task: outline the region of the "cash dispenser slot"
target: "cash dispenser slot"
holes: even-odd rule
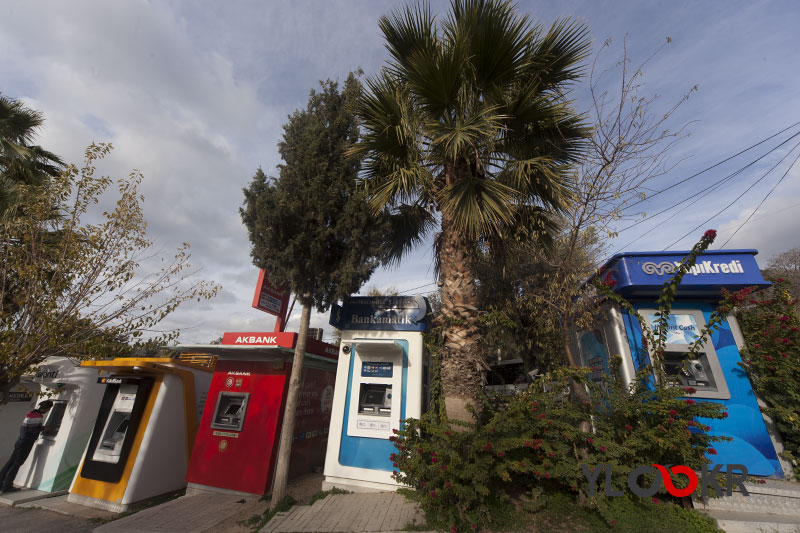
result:
[[[88,449],[81,474],[85,478],[114,483],[119,481],[132,448],[134,438],[139,427],[146,403],[155,380],[149,377],[112,376],[107,378],[99,378],[98,382],[106,384],[106,388],[92,435],[89,442]]]
[[[241,431],[243,426],[249,397],[249,393],[233,392],[221,391],[219,396],[210,428],[237,431]]]

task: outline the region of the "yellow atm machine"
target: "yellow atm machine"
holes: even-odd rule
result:
[[[170,358],[119,358],[105,361],[86,361],[81,364],[98,370],[97,382],[106,387],[90,439],[77,474],[71,486],[68,501],[118,512],[124,511],[133,503],[155,496],[183,488],[188,463],[213,371],[211,367]]]

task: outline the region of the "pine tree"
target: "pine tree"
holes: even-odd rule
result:
[[[278,285],[286,284],[302,305],[301,320],[287,399],[271,507],[275,506],[285,495],[297,392],[299,388],[311,307],[323,312],[340,299],[358,291],[382,261],[384,240],[390,233],[388,216],[374,214],[368,206],[366,194],[357,188],[356,180],[360,167],[360,158],[345,155],[359,138],[358,121],[349,109],[362,90],[356,76],[350,73],[340,93],[337,82],[323,81],[319,91],[312,90],[306,108],[295,112],[284,127],[284,136],[278,147],[284,163],[279,166],[279,178],[268,178],[260,168],[256,173],[249,188],[244,190],[245,203],[240,212],[252,244],[251,256],[255,265],[266,270],[272,282]]]

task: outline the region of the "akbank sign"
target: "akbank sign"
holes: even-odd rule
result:
[[[645,498],[654,496],[661,488],[662,483],[669,494],[676,497],[685,497],[693,493],[700,486],[703,498],[708,497],[708,489],[712,488],[718,496],[731,495],[735,484],[743,496],[750,496],[744,484],[748,474],[747,468],[743,465],[735,464],[722,465],[717,463],[710,471],[705,466],[701,469],[699,478],[697,473],[686,465],[678,465],[670,467],[656,464],[639,466],[630,472],[627,481],[628,488],[634,495]],[[605,495],[609,497],[622,496],[624,491],[615,490],[612,485],[612,466],[608,464],[597,465],[593,470],[586,464],[580,464],[581,469],[588,480],[588,492],[590,497],[595,495],[600,475],[605,472]],[[688,480],[687,486],[681,489],[675,487],[672,481],[672,475],[685,475]],[[639,485],[640,478],[645,475],[653,476],[653,482],[648,486]],[[726,483],[724,488],[719,485],[718,478],[724,474],[726,475]],[[724,466],[727,472],[721,472]]]

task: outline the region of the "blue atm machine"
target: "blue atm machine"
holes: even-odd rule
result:
[[[676,386],[695,388],[692,399],[717,401],[727,407],[730,417],[718,420],[702,419],[702,423],[711,427],[710,434],[729,437],[732,441],[716,443],[717,455],[707,456],[713,464],[744,464],[751,475],[780,478],[789,471],[789,465],[780,459],[776,450],[783,450],[776,433],[767,429],[773,425],[762,416],[758,400],[746,375],[739,365],[744,339],[734,316],[730,315],[712,335],[697,358],[684,365],[685,355],[689,345],[706,323],[719,300],[723,288],[733,291],[752,286],[763,288],[770,285],[762,276],[755,259],[756,250],[708,250],[698,258],[694,267],[682,278],[670,318],[664,360],[664,369],[669,380]],[[639,368],[650,363],[650,355],[642,346],[642,333],[638,320],[616,305],[606,302],[594,328],[577,332],[573,340],[584,366],[591,367],[595,378],[609,370],[608,356],[618,354],[622,357],[621,377],[629,384]],[[656,301],[664,285],[672,276],[687,252],[631,252],[614,255],[600,270],[603,276],[610,275],[616,283],[613,290],[628,299],[643,318],[651,325],[655,323]]]
[[[394,469],[390,457],[395,450],[390,438],[406,418],[419,418],[427,409],[429,399],[430,359],[424,348],[423,335],[429,325],[429,303],[423,296],[407,297],[352,297],[332,308],[330,324],[341,331],[341,341],[324,473],[323,491],[335,487],[357,492],[395,490],[398,486],[391,476]]]

